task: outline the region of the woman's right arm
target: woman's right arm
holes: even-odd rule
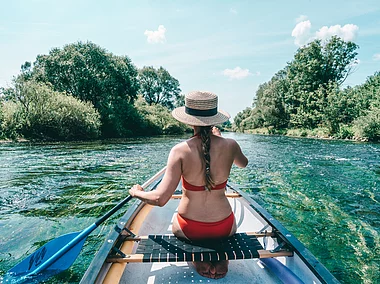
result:
[[[232,140],[233,142],[234,163],[237,166],[241,168],[245,168],[247,166],[248,162],[248,161],[247,157],[243,154],[239,145],[235,140]]]

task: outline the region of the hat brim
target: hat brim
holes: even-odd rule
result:
[[[210,126],[220,124],[229,120],[230,116],[228,113],[222,110],[219,110],[217,114],[212,116],[196,116],[190,115],[185,112],[185,108],[184,106],[176,108],[172,112],[172,116],[177,120],[188,125],[195,126]]]

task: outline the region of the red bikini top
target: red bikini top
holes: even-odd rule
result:
[[[204,186],[196,186],[191,184],[185,180],[183,176],[182,177],[182,187],[187,190],[194,191],[202,191],[206,190],[206,187]],[[220,184],[216,185],[212,188],[212,190],[216,190],[223,189],[225,188],[227,184],[227,179],[226,181]]]

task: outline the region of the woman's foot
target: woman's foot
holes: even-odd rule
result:
[[[215,279],[216,275],[217,272],[215,266],[210,262],[193,262],[194,267],[195,266],[197,273],[204,277]]]
[[[225,277],[228,271],[229,260],[224,260],[222,261],[212,262],[212,264],[215,268],[216,272],[214,277],[215,279],[219,279]]]
[[[202,276],[209,278],[215,279],[219,279],[225,277],[228,271],[228,267],[229,261],[227,260],[223,260],[225,261],[207,262],[193,262],[197,272]]]

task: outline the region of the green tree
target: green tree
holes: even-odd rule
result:
[[[170,75],[168,71],[162,67],[156,69],[151,66],[143,67],[139,72],[140,93],[142,94],[146,101],[150,105],[159,104],[172,110],[175,106],[177,99],[180,99],[180,93],[181,91],[179,81]]]
[[[234,120],[234,124],[233,129],[239,131],[244,132],[244,130],[255,128],[252,124],[252,109],[248,107],[241,112],[240,112],[235,116]]]
[[[137,77],[137,70],[127,56],[117,56],[110,53],[104,49],[90,42],[78,42],[76,43],[67,45],[62,48],[55,48],[50,51],[48,55],[38,55],[33,67],[32,75],[35,80],[46,83],[50,83],[55,91],[67,93],[83,101],[91,102],[101,115],[103,137],[117,137],[133,132],[133,125],[123,121],[127,119],[125,116],[125,109],[133,111],[133,103],[137,96],[137,91],[139,87]]]
[[[287,77],[289,85],[289,89],[285,98],[285,102],[288,107],[290,114],[290,123],[295,126],[312,128],[317,126],[321,123],[324,116],[324,110],[327,104],[328,87],[330,83],[342,84],[350,73],[357,60],[357,54],[356,50],[358,47],[354,42],[346,42],[337,37],[333,37],[323,45],[320,40],[316,40],[299,49],[295,55],[293,60],[287,65]]]
[[[185,106],[185,95],[182,94],[180,95],[176,98],[175,105],[173,106],[178,107]]]
[[[258,110],[252,113],[252,115],[256,114],[261,116],[263,122],[263,126],[267,127],[272,126],[275,128],[283,128],[287,126],[289,122],[289,116],[286,104],[285,103],[285,95],[288,90],[288,84],[286,78],[286,70],[281,70],[273,76],[271,80],[267,83],[260,85],[256,95],[257,96],[255,104],[260,111],[260,113]],[[256,121],[259,122],[260,120]]]

